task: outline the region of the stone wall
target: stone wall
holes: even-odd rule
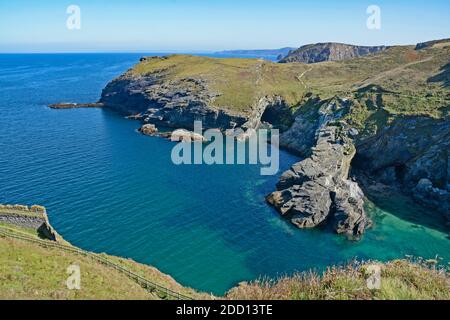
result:
[[[24,228],[36,229],[35,230],[41,237],[55,241],[61,239],[60,237],[50,224],[45,207],[34,205],[30,207],[22,205],[4,205],[0,204],[0,224],[7,224]]]

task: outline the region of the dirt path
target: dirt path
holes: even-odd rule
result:
[[[361,88],[365,87],[387,77],[393,77],[396,73],[405,69],[410,66],[430,61],[434,57],[428,57],[425,59],[408,63],[392,69],[382,72],[378,74],[374,77],[364,80],[358,85],[355,85],[356,89],[357,90]]]
[[[304,86],[306,90],[308,90],[308,86],[306,84],[302,79],[304,75],[308,72],[312,70],[312,68],[311,68],[307,70],[306,70],[298,76],[297,75],[297,80]]]

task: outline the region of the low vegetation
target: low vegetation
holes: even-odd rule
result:
[[[43,246],[39,244],[10,237],[0,237],[0,299],[140,299],[172,299],[163,292],[148,291],[134,280],[122,273],[93,259],[94,253],[82,255],[57,248]],[[127,259],[101,254],[100,256],[128,270],[164,287],[186,296],[198,299],[208,299],[211,295],[198,293],[194,290],[182,286],[173,279],[154,268]],[[66,283],[68,277],[67,268],[71,265],[79,265],[81,273],[81,290],[68,290]],[[23,228],[6,224],[0,224],[0,231],[6,231],[15,235],[31,237],[40,240],[38,232],[30,228]],[[61,244],[68,245],[65,241]]]
[[[356,100],[365,107],[366,101],[371,96],[363,97],[359,91],[376,86],[382,92],[366,92],[366,94],[379,95],[383,102],[382,109],[390,115],[428,115],[434,117],[442,117],[448,115],[450,99],[448,64],[450,55],[450,45],[438,45],[416,50],[414,46],[400,46],[392,47],[382,52],[344,61],[326,62],[313,64],[291,63],[283,64],[254,59],[219,59],[186,55],[172,55],[167,57],[144,59],[126,74],[130,76],[151,75],[159,77],[164,81],[197,78],[205,80],[210,90],[219,95],[212,103],[216,107],[242,113],[250,113],[256,101],[263,96],[280,96],[293,107],[297,107],[303,103],[308,94],[318,95],[322,99],[328,99],[335,96]]]
[[[322,274],[312,272],[298,274],[294,276],[281,278],[276,281],[265,279],[249,283],[243,283],[229,291],[227,295],[227,299],[288,300],[369,300],[373,299],[380,300],[420,300],[427,299],[450,300],[450,278],[447,271],[434,265],[435,261],[419,261],[396,260],[385,264],[372,262],[373,263],[354,264],[343,267],[333,267],[328,269]],[[368,278],[373,274],[369,267],[375,264],[381,268],[381,285],[379,289],[369,289],[367,282]]]
[[[0,299],[171,299],[162,292],[149,292],[126,275],[99,262],[92,258],[93,253],[82,255],[9,237],[0,237]],[[360,264],[356,263],[343,267],[333,267],[321,274],[310,272],[274,280],[265,279],[248,283],[242,283],[228,292],[224,299],[295,299],[334,299],[338,300],[361,299],[450,299],[450,280],[448,272],[443,268],[435,266],[436,261],[415,261],[397,260],[385,264],[375,263],[381,267],[381,287],[378,291],[368,289],[366,281],[371,274],[368,269],[369,263]],[[222,299],[181,286],[175,280],[152,267],[129,260],[104,254],[100,256],[128,270],[162,286],[194,299]],[[69,290],[66,285],[68,276],[67,267],[74,264],[80,266],[81,274],[81,290]],[[39,240],[37,231],[0,223],[0,230],[20,235],[32,236]]]

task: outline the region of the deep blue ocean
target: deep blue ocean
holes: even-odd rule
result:
[[[280,174],[298,159],[286,153],[281,153],[281,172],[276,176],[261,176],[259,167],[254,165],[178,166],[171,163],[170,155],[173,143],[161,138],[143,136],[135,131],[140,124],[105,109],[50,110],[46,105],[59,102],[92,102],[98,99],[102,89],[108,82],[135,64],[143,54],[28,54],[24,55],[0,55],[0,203],[40,204],[47,207],[51,223],[66,240],[83,249],[126,257],[154,266],[174,277],[181,284],[220,295],[239,282],[265,276],[275,277],[312,268],[321,269],[328,265],[346,262],[353,258],[386,260],[411,255],[433,258],[437,255],[450,262],[450,240],[435,219],[429,219],[430,212],[413,206],[409,200],[398,196],[377,199],[377,207],[369,206],[368,210],[375,223],[360,242],[352,242],[327,230],[298,230],[280,218],[276,212],[265,203],[264,196],[273,191]]]

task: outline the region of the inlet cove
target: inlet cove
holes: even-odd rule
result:
[[[450,261],[448,190],[449,107],[448,73],[449,48],[443,41],[417,45],[352,49],[361,54],[353,59],[330,60],[312,54],[323,44],[294,50],[279,63],[265,59],[235,56],[218,59],[216,55],[98,54],[0,55],[0,204],[42,204],[53,229],[70,244],[88,251],[131,259],[140,264],[154,267],[171,278],[164,278],[166,283],[176,282],[206,294],[242,298],[239,290],[255,279],[287,277],[306,270],[324,271],[329,266],[374,260],[385,261],[416,257],[445,267]],[[280,146],[276,174],[261,175],[270,163],[176,165],[171,156],[178,141],[204,139],[203,132],[194,132],[195,120],[202,120],[203,130],[212,129],[221,134],[231,130],[279,130]],[[213,310],[183,306],[176,313],[208,316]],[[333,50],[352,51],[337,44],[328,44]],[[398,265],[393,263],[387,266],[395,274]],[[241,142],[249,144],[245,136]]]

